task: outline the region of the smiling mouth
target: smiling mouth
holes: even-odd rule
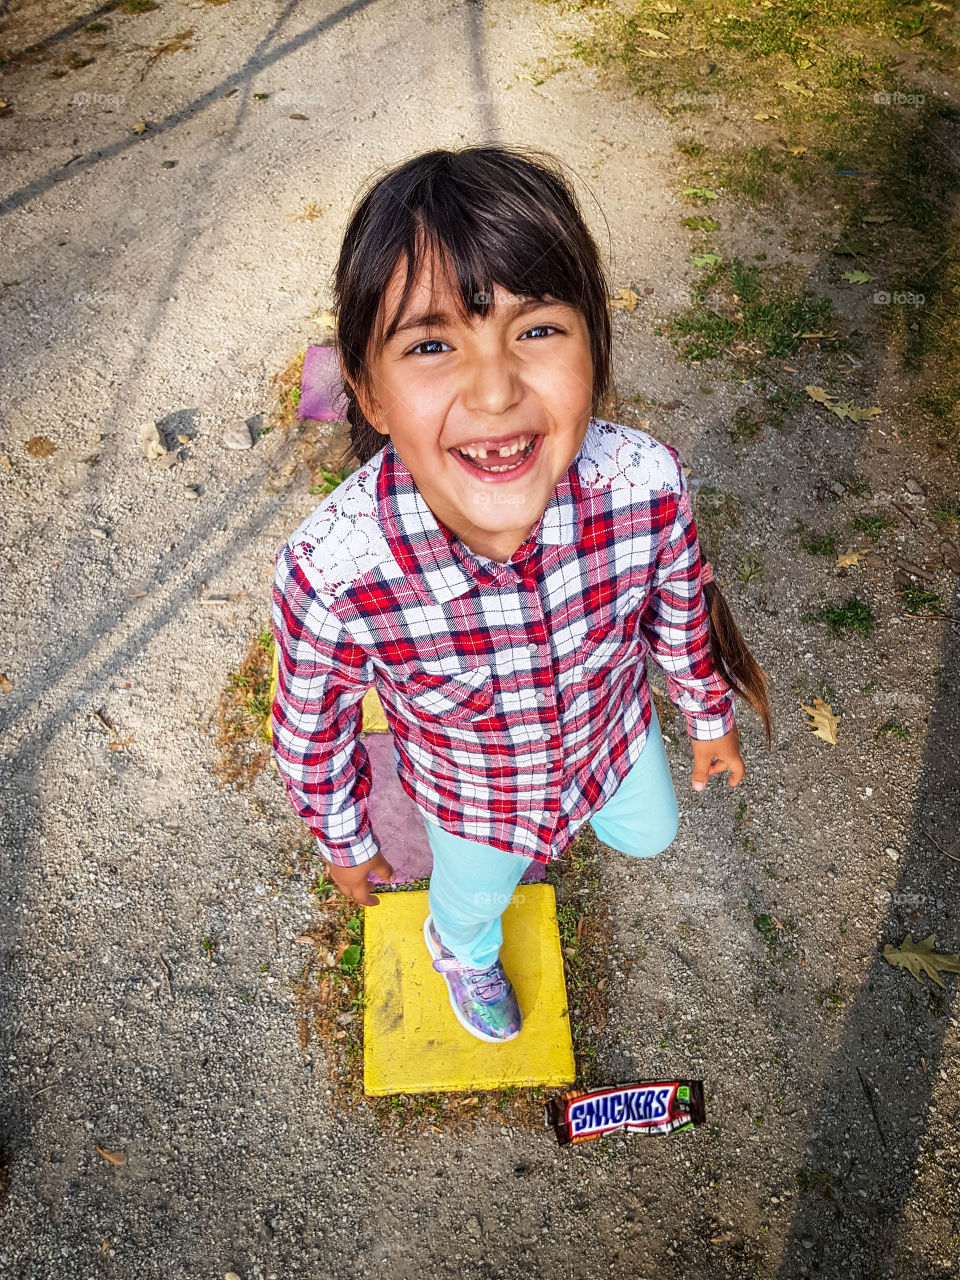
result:
[[[496,451],[484,451],[484,457],[473,456],[462,449],[456,450],[464,461],[476,470],[491,473],[500,473],[507,472],[517,469],[531,456],[539,436],[533,435],[526,446],[506,458],[502,458]]]

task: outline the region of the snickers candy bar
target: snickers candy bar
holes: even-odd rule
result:
[[[580,1142],[614,1132],[666,1134],[690,1128],[705,1121],[705,1104],[702,1080],[675,1080],[671,1081],[650,1081],[606,1087],[585,1093],[568,1092],[548,1102],[545,1107],[545,1125],[554,1127],[560,1145]]]

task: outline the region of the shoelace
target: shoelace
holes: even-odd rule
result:
[[[455,957],[451,956],[435,960],[432,966],[439,972],[444,973],[455,969],[463,974],[478,998],[485,1003],[491,1003],[500,998],[506,992],[506,986],[496,964],[485,970],[470,969]]]

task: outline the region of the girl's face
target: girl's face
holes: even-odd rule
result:
[[[517,296],[496,284],[494,305],[483,319],[460,320],[448,280],[439,280],[435,301],[431,308],[432,272],[428,266],[426,277],[417,281],[396,332],[370,367],[376,405],[360,400],[368,421],[390,438],[433,514],[474,552],[505,563],[539,520],[554,488],[580,450],[591,415],[594,373],[584,315],[572,305]],[[386,315],[394,315],[403,284],[401,260],[386,291]]]

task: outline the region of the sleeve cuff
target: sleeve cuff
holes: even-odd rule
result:
[[[734,728],[736,723],[732,702],[728,711],[715,715],[695,715],[685,712],[688,733],[689,737],[699,740],[713,740],[724,736]]]
[[[372,860],[381,850],[372,830],[351,845],[333,848],[324,842],[320,837],[316,837],[318,848],[323,858],[334,865],[346,868],[361,865]]]

